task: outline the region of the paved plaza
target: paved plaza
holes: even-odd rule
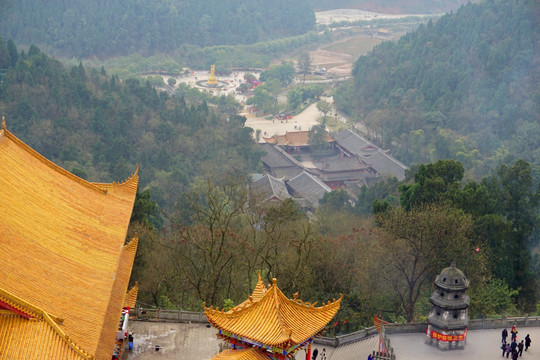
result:
[[[467,342],[464,350],[441,351],[432,346],[424,344],[425,334],[421,333],[390,335],[391,346],[394,348],[397,360],[415,360],[419,359],[440,360],[452,360],[456,359],[471,360],[478,360],[497,359],[502,358],[501,341],[501,335],[502,329],[488,329],[484,330],[469,330],[467,333]],[[532,341],[531,346],[527,352],[523,351],[523,356],[519,359],[528,360],[540,360],[540,327],[531,327],[527,328],[518,328],[518,340],[521,341],[529,333]]]

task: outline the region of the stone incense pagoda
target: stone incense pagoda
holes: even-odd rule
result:
[[[266,360],[273,359],[280,360],[293,358],[295,353],[301,349],[306,349],[306,360],[311,359],[311,346],[314,337],[320,334],[328,323],[336,314],[340,306],[341,298],[318,307],[298,299],[296,293],[293,299],[287,298],[276,285],[277,281],[273,278],[273,284],[265,288],[259,273],[259,280],[251,296],[245,301],[228,311],[204,307],[206,316],[211,324],[219,330],[218,337],[229,343],[231,348],[223,351],[211,359],[214,360],[228,359],[257,360]]]
[[[466,290],[469,286],[469,282],[462,271],[456,268],[455,262],[449,267],[443,269],[436,279],[435,284],[435,288],[430,298],[432,308],[428,316],[428,326],[426,332],[426,343],[435,346],[442,350],[464,349],[466,341],[467,328],[469,319],[467,312],[469,304],[469,298],[466,294]]]

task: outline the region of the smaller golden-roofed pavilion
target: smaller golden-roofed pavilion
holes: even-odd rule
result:
[[[277,286],[277,281],[273,278],[273,284],[266,289],[259,274],[259,280],[251,296],[245,301],[228,311],[221,311],[212,307],[204,307],[208,321],[220,331],[217,336],[232,344],[233,349],[227,350],[215,356],[212,360],[225,359],[290,359],[300,348],[308,348],[306,355],[308,359],[313,337],[321,333],[325,327],[336,314],[340,306],[341,298],[318,307],[313,304],[299,300],[296,294],[293,299],[287,298]]]
[[[126,244],[125,240],[136,194],[138,181],[137,172],[124,182],[108,184],[88,182],[59,167],[35,151],[7,130],[4,118],[0,130],[0,267],[2,271],[0,278],[0,359],[20,360],[37,359],[111,359],[115,349],[123,307],[135,304],[138,286],[127,292],[128,284],[138,241],[137,236]]]

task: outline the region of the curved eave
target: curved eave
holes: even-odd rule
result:
[[[45,321],[54,334],[60,338],[64,343],[67,346],[81,357],[81,358],[90,360],[95,358],[93,356],[85,351],[73,341],[69,337],[61,328],[60,325],[63,321],[63,319],[57,316],[50,314],[39,307],[31,304],[24,300],[5,290],[0,288],[0,301],[8,305],[19,312],[28,315],[30,318]],[[2,323],[0,320],[0,326]],[[29,321],[31,320],[25,319]]]
[[[123,307],[129,307],[130,309],[135,307],[136,302],[138,294],[138,284],[136,281],[135,284],[126,294],[124,298],[124,302]]]
[[[342,297],[320,307],[316,307],[300,300],[286,298],[276,285],[274,284],[266,293],[260,301],[251,303],[243,308],[225,312],[216,309],[204,307],[209,322],[217,328],[266,345],[282,348],[288,348],[302,343],[320,332],[336,314],[339,308]]]

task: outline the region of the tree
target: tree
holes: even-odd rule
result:
[[[219,99],[218,104],[218,111],[222,112],[222,113],[226,114],[229,119],[235,116],[239,113],[243,106],[236,100],[232,94],[230,94],[226,96],[222,95]]]
[[[324,124],[318,124],[320,125],[315,125],[310,128],[308,135],[308,140],[309,144],[315,147],[323,147],[328,144],[327,139],[327,134],[326,129]]]
[[[137,191],[135,202],[133,207],[133,211],[131,216],[130,223],[138,222],[154,230],[158,230],[162,228],[163,220],[159,213],[159,207],[156,202],[151,200],[151,194],[149,189],[145,189],[143,192]]]
[[[280,80],[282,86],[285,87],[292,83],[295,74],[295,70],[294,65],[290,62],[284,62],[280,65],[272,65],[269,69],[262,72],[259,77],[259,81],[265,82],[272,78],[276,78],[276,79]]]
[[[393,208],[374,216],[382,231],[378,233],[379,237],[374,250],[380,277],[391,285],[400,302],[408,322],[413,321],[415,313],[415,305],[423,291],[427,289],[437,273],[454,260],[458,266],[468,276],[472,283],[479,281],[486,272],[486,259],[484,253],[474,251],[479,244],[473,243],[473,223],[470,217],[457,209],[442,205],[430,204],[413,208],[409,211],[399,208]]]
[[[310,56],[308,52],[302,52],[299,57],[298,60],[298,67],[300,71],[303,75],[303,83],[305,83],[306,74],[309,73],[309,70],[311,66],[311,60]]]
[[[190,286],[196,293],[198,298],[210,304],[218,304],[231,297],[232,287],[239,282],[234,277],[234,266],[239,254],[239,237],[234,227],[235,222],[244,213],[247,199],[247,193],[245,183],[239,179],[226,179],[217,184],[208,179],[196,186],[200,192],[194,192],[184,195],[188,213],[178,217],[182,222],[174,224],[173,230],[169,237],[169,242],[164,244],[172,251],[174,258],[174,266],[182,276],[184,282]],[[185,220],[192,224],[186,226]]]
[[[323,114],[324,119],[323,120],[323,125],[326,121],[326,118],[327,114],[331,112],[333,107],[332,104],[324,100],[320,100],[322,101],[317,102],[317,108],[321,114]]]
[[[406,209],[411,209],[415,206],[422,204],[440,202],[445,200],[454,198],[460,187],[460,182],[463,177],[464,169],[460,162],[452,160],[438,160],[437,162],[429,164],[421,164],[414,176],[414,184],[403,184],[399,186],[400,196],[400,203]]]

